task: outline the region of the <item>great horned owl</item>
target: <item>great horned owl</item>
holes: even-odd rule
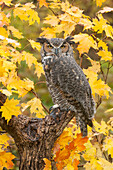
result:
[[[42,62],[44,69],[47,83],[48,89],[52,97],[53,103],[62,110],[70,110],[74,112],[75,113],[76,121],[79,125],[83,136],[87,136],[87,124],[92,127],[93,125],[91,120],[94,115],[95,111],[95,104],[92,95],[91,89],[89,84],[82,70],[78,64],[76,62],[73,55],[73,50],[71,46],[72,43],[75,43],[71,40],[74,38],[70,37],[65,38],[67,39],[55,38],[49,39],[43,38],[39,38],[36,40],[42,44],[41,54],[42,58]]]

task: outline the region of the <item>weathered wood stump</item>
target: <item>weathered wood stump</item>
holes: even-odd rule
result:
[[[2,128],[4,130],[12,136],[15,141],[16,146],[17,146],[20,157],[20,170],[40,170],[44,169],[44,165],[45,165],[43,158],[46,158],[50,160],[52,164],[52,168],[54,167],[55,170],[55,164],[53,160],[52,159],[52,149],[57,138],[60,136],[64,129],[70,121],[74,116],[73,112],[68,111],[62,112],[58,109],[55,109],[51,114],[42,119],[35,118],[31,118],[24,115],[19,115],[18,117],[12,116],[11,120],[7,123],[7,121],[2,116],[2,112],[0,115],[0,125]],[[5,104],[6,97],[4,94],[0,93],[0,106],[2,106],[4,102]]]

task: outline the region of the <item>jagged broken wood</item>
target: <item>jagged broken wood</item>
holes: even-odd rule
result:
[[[43,170],[45,164],[43,158],[46,158],[50,160],[52,164],[52,166],[55,170],[55,163],[52,159],[52,149],[56,140],[62,133],[64,129],[70,121],[74,116],[75,115],[71,112],[62,112],[58,109],[55,109],[51,114],[42,119],[28,117],[24,115],[19,115],[18,117],[12,116],[11,120],[7,123],[7,121],[2,116],[2,112],[0,115],[0,125],[2,128],[4,130],[12,136],[15,141],[16,146],[17,146],[20,157],[20,165],[19,169],[22,170]],[[5,104],[6,97],[4,94],[0,93],[0,106],[2,106],[4,102]]]

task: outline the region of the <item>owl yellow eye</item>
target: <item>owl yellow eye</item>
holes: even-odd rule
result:
[[[65,48],[66,46],[66,44],[62,44],[61,48]]]
[[[50,45],[46,46],[51,49],[54,48]]]
[[[62,44],[61,48],[65,48],[64,44],[63,46]]]

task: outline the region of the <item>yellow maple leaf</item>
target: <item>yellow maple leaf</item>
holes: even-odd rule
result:
[[[10,22],[9,18],[8,20],[8,15],[5,15],[4,12],[0,11],[0,23],[1,21],[0,26],[3,27],[4,25],[8,26]]]
[[[23,37],[21,32],[19,32],[19,30],[12,26],[8,26],[8,30],[10,30],[12,32],[13,36],[19,39],[25,38]]]
[[[8,56],[11,56],[11,47],[7,46],[8,43],[6,39],[4,38],[6,37],[0,36],[0,40],[1,39],[3,40],[0,46],[0,56],[4,57],[1,59],[2,61],[6,60]],[[3,38],[4,39],[2,39],[2,38]],[[3,58],[4,58],[4,59],[3,60]],[[9,59],[9,58],[8,57],[8,59]]]
[[[30,90],[34,88],[34,82],[30,80],[27,78],[23,80],[22,80],[17,76],[17,72],[16,72],[12,70],[10,73],[9,71],[8,78],[1,82],[7,87],[7,88],[9,92],[11,92],[18,93],[20,98],[21,95],[22,96],[26,95]]]
[[[109,37],[113,38],[113,29],[111,25],[109,25],[107,20],[103,18],[102,14],[98,14],[98,20],[97,18],[93,19],[93,25],[95,26],[92,27],[94,30],[95,31],[98,33],[103,33],[101,32],[105,31],[107,37]]]
[[[36,116],[39,118],[44,118],[46,115],[44,111],[43,112],[43,108],[41,102],[41,101],[37,98],[36,97],[32,99],[25,104],[24,102],[21,106],[23,107],[22,111],[24,111],[26,109],[30,106],[30,112],[33,113],[31,114],[36,113]]]
[[[54,26],[58,25],[59,19],[57,16],[52,15],[48,15],[45,19],[44,23],[49,24],[52,26]]]
[[[109,170],[107,169],[112,170],[113,170],[113,163],[111,163],[105,159],[103,158],[99,158],[99,160],[97,161],[101,166],[103,170]]]
[[[39,52],[41,48],[41,47],[40,43],[36,42],[32,40],[28,40],[30,43],[33,49],[35,49],[36,48]]]
[[[107,0],[93,0],[96,1],[96,5],[100,7],[102,6],[102,2],[103,3]]]
[[[5,28],[1,27],[0,28],[0,35],[6,37],[8,37],[8,32]]]
[[[41,8],[43,6],[48,7],[48,5],[46,1],[47,0],[38,0],[39,2],[39,8]]]
[[[103,170],[103,169],[100,164],[99,164],[97,159],[95,159],[91,158],[93,159],[89,161],[91,162],[87,162],[84,166],[85,170]]]
[[[80,21],[77,23],[84,26],[84,31],[86,29],[90,29],[92,26],[92,22],[87,18],[80,18]]]
[[[14,63],[18,62],[20,65],[20,61],[21,62],[23,58],[22,57],[22,53],[16,50],[15,51],[11,51],[11,58],[12,56],[11,61]]]
[[[2,170],[4,167],[8,169],[12,169],[14,165],[14,163],[12,161],[15,157],[12,153],[4,151],[0,151],[0,170]]]
[[[41,36],[43,36],[50,39],[51,38],[56,38],[56,33],[53,26],[52,28],[46,27],[46,28],[42,28],[42,32],[43,31],[40,35]]]
[[[17,105],[19,105],[19,101],[12,98],[10,101],[7,97],[6,101],[3,106],[2,105],[0,111],[2,111],[2,117],[6,117],[4,118],[9,121],[11,119],[12,115],[18,116],[20,113],[21,115],[20,106]]]
[[[111,88],[106,84],[105,83],[105,82],[100,79],[96,81],[93,81],[89,80],[89,82],[92,88],[92,92],[94,96],[94,93],[99,94],[101,96],[106,96],[107,100],[109,97],[109,92],[112,93]]]
[[[65,166],[64,170],[78,170],[78,168],[76,169],[73,167],[74,166],[68,163],[66,167]]]
[[[46,158],[43,158],[43,159],[45,163],[45,165],[44,170],[51,170],[52,169],[51,165],[51,161]]]
[[[37,59],[33,56],[34,55],[28,52],[24,51],[22,53],[22,60],[25,60],[28,65],[29,68],[31,68],[32,64],[36,64],[37,63]],[[35,46],[36,48],[36,45]]]
[[[2,42],[8,43],[6,44],[10,43],[13,47],[17,48],[16,47],[20,48],[21,46],[21,44],[17,41],[9,38],[3,37],[5,36],[0,35],[0,39],[4,41]]]
[[[77,48],[80,54],[80,55],[85,52],[88,53],[88,52],[90,48],[91,47],[95,49],[97,49],[97,44],[95,40],[90,36],[87,34],[80,33],[80,34],[74,36],[74,40],[76,44],[77,43],[79,42],[79,44]]]
[[[60,25],[57,25],[54,29],[56,33],[59,33],[64,31],[64,38],[71,34],[71,33],[75,28],[76,23],[74,23],[62,21]]]
[[[16,4],[15,7],[16,7],[13,11],[14,17],[18,16],[22,21],[28,21],[29,23],[29,25],[31,25],[35,23],[35,21],[39,23],[40,23],[40,18],[38,17],[38,13],[31,8],[36,8],[34,7],[36,6],[31,3],[27,3],[24,5],[20,4]]]
[[[35,65],[35,70],[36,68],[35,73],[36,73],[38,78],[40,78],[42,73],[43,75],[44,73],[44,72],[42,64],[37,62]]]
[[[92,67],[87,68],[89,69],[83,69],[83,70],[85,74],[89,80],[89,83],[91,87],[93,96],[95,97],[95,94],[97,94],[101,96],[106,96],[106,98],[109,98],[109,92],[112,93],[111,88],[106,84],[105,83],[105,82],[100,79],[98,79],[98,74],[97,74],[100,70],[100,64],[96,61],[94,61],[90,59],[92,66]]]
[[[113,157],[113,137],[111,135],[110,137],[106,137],[104,141],[103,149],[106,151],[108,151],[108,154],[111,155],[112,159]]]
[[[107,51],[102,50],[97,53],[100,57],[101,55],[101,60],[106,60],[104,61],[112,60],[112,53],[111,52],[106,50]]]
[[[67,11],[71,6],[71,4],[66,0],[66,1],[61,3],[61,6],[63,11]]]
[[[84,154],[83,153],[83,158],[87,161],[91,161],[91,160],[96,158],[96,148],[92,145],[90,141],[88,139],[88,142],[84,144],[86,148],[86,150]]]
[[[11,1],[13,0],[0,0],[0,4],[4,3],[8,6],[12,5]]]
[[[7,73],[6,69],[3,64],[4,64],[3,60],[1,60],[0,63],[0,77],[7,77]]]
[[[0,145],[4,145],[5,149],[8,145],[9,146],[8,140],[10,140],[10,138],[7,134],[3,134],[1,135],[0,136]]]
[[[13,70],[13,72],[16,68],[16,65],[10,61],[4,60],[6,59],[1,59],[2,62],[3,60],[3,69],[4,67],[6,72]]]
[[[102,120],[100,124],[96,121],[93,121],[95,129],[98,133],[103,133],[101,134],[107,135],[109,132],[109,128],[107,124],[105,123],[106,122]]]

